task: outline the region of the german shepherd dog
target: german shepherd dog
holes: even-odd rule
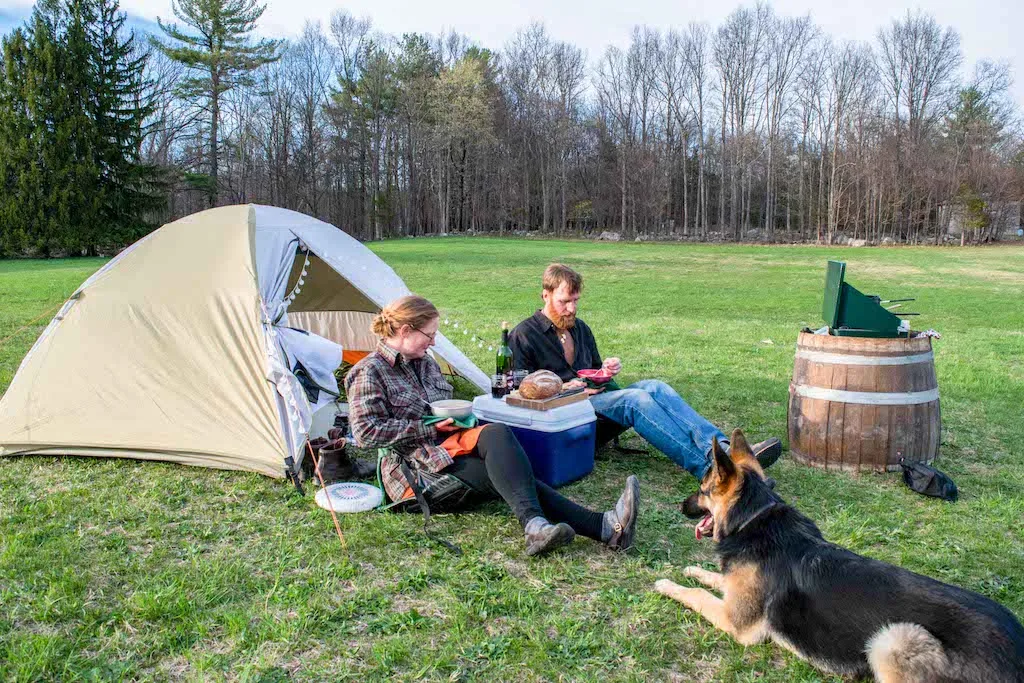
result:
[[[814,522],[787,504],[772,490],[740,429],[733,433],[729,455],[715,441],[713,464],[697,492],[681,505],[685,515],[701,519],[696,528],[696,537],[713,536],[723,573],[715,573],[691,565],[682,573],[723,594],[721,599],[704,589],[683,587],[665,578],[656,582],[656,590],[686,605],[746,646],[770,639],[826,672],[848,675],[873,675],[881,682],[1024,682],[1024,628],[1009,610],[986,597],[849,551],[824,540]]]

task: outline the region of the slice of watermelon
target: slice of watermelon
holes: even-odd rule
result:
[[[612,374],[602,368],[600,369],[584,369],[576,372],[578,376],[596,383],[601,384],[608,382],[613,378]]]

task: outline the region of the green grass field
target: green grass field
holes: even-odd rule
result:
[[[341,518],[349,552],[341,551],[330,517],[286,483],[255,475],[131,461],[33,457],[0,459],[0,680],[385,680],[832,681],[773,644],[744,649],[681,606],[653,592],[653,581],[666,576],[680,582],[685,564],[713,562],[712,545],[694,540],[693,526],[673,505],[695,489],[694,479],[654,452],[600,461],[593,475],[565,489],[573,497],[603,509],[613,501],[627,473],[640,475],[644,497],[636,551],[618,556],[583,538],[545,559],[527,559],[519,526],[501,504],[437,519],[435,529],[462,544],[466,555],[457,559],[423,537],[421,517],[373,513]],[[810,470],[785,460],[773,469],[781,495],[816,520],[827,538],[859,552],[981,592],[1024,616],[1024,294],[1024,248],[944,249],[847,249],[436,239],[371,245],[415,290],[435,300],[444,314],[496,339],[501,319],[520,320],[538,307],[540,271],[552,259],[571,263],[588,278],[580,314],[595,330],[604,355],[623,358],[625,381],[655,376],[671,383],[700,411],[727,431],[740,425],[755,439],[785,434],[787,392],[798,330],[818,326],[826,258],[847,260],[849,280],[863,291],[917,298],[915,327],[934,327],[945,336],[935,343],[943,421],[940,467],[956,479],[962,500],[951,505],[911,493],[895,474],[854,476]],[[0,262],[0,340],[57,306],[102,260]],[[48,317],[0,344],[0,391],[5,388]],[[491,368],[490,353],[462,345],[481,368]]]

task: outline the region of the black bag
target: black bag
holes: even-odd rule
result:
[[[417,487],[429,508],[432,512],[444,513],[460,511],[479,497],[476,491],[456,476],[443,472],[433,473],[420,469],[409,468],[409,472],[405,472],[406,467],[403,462],[403,472],[406,476],[406,481],[410,482],[410,475],[415,483],[410,485],[414,492],[414,497],[392,504],[389,508],[395,511],[415,513],[423,512],[419,499],[415,495]]]
[[[459,478],[447,473],[432,473],[419,469],[411,469],[405,457],[400,457],[400,465],[403,475],[414,494],[414,498],[397,501],[385,506],[386,510],[422,513],[424,521],[423,528],[425,535],[431,540],[445,547],[456,555],[463,555],[461,547],[437,536],[429,529],[432,508],[437,512],[455,511],[480,498],[481,494]],[[379,448],[378,466],[378,482],[381,478],[380,470],[387,451]]]
[[[942,472],[926,464],[919,462],[906,462],[901,459],[900,464],[903,469],[903,479],[907,486],[913,490],[924,495],[940,498],[954,503],[958,498],[958,490],[956,485],[950,477]]]

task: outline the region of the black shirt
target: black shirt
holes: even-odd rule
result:
[[[575,358],[571,367],[566,360],[563,346],[559,339],[557,328],[539,309],[534,315],[518,324],[510,333],[509,344],[513,354],[515,368],[532,372],[541,369],[546,369],[556,373],[564,382],[577,378],[576,371],[583,369],[596,369],[601,367],[602,363],[593,334],[588,326],[577,317],[575,324],[569,331],[575,347]]]

